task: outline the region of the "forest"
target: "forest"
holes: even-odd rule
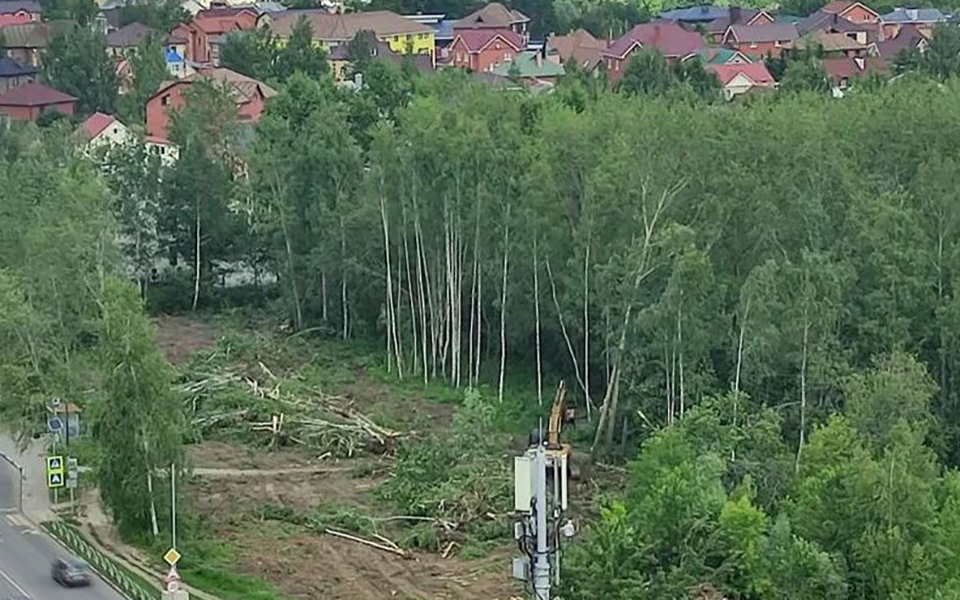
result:
[[[287,76],[256,129],[235,124],[234,102],[219,88],[198,83],[171,128],[181,159],[167,166],[136,142],[91,158],[61,122],[44,129],[15,126],[0,131],[0,407],[7,418],[29,419],[55,390],[89,398],[101,417],[98,438],[130,461],[99,473],[111,507],[138,507],[130,521],[145,520],[144,485],[119,485],[128,473],[177,460],[181,425],[168,371],[151,340],[146,313],[246,307],[282,320],[288,329],[378,345],[385,367],[398,379],[463,388],[489,386],[495,411],[512,382],[524,382],[534,398],[549,397],[559,378],[569,383],[588,434],[579,446],[595,460],[625,464],[622,490],[608,492],[565,561],[568,598],[918,599],[960,596],[960,397],[960,203],[957,170],[960,84],[910,76],[836,100],[802,91],[727,106],[704,101],[681,86],[664,94],[616,95],[573,77],[548,96],[493,90],[452,72],[428,78],[376,60],[364,66],[367,88],[345,94],[324,77]],[[130,432],[112,416],[136,414],[143,430]]]

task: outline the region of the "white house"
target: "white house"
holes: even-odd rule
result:
[[[113,116],[97,112],[88,118],[82,125],[88,139],[86,147],[91,150],[111,145],[123,144],[129,140],[131,134],[125,125]]]

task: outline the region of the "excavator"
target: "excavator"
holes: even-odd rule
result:
[[[580,475],[579,468],[572,462],[572,452],[570,444],[561,442],[560,438],[563,425],[575,423],[576,411],[572,408],[567,408],[565,404],[567,389],[564,381],[560,381],[553,402],[547,428],[547,434],[546,447],[548,455],[558,457],[566,457],[570,478],[576,480]],[[541,437],[538,433],[537,438]]]

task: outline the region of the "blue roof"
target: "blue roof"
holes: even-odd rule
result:
[[[32,75],[37,73],[37,69],[30,66],[24,66],[7,57],[0,57],[0,77],[14,77],[19,76]]]
[[[168,49],[165,54],[165,59],[167,63],[180,63],[184,62],[184,58],[175,51],[171,49]]]
[[[723,6],[703,5],[683,8],[678,8],[662,12],[660,18],[666,20],[688,22],[707,22],[729,16],[729,7]]]
[[[454,36],[453,29],[456,19],[444,19],[433,25],[431,25],[435,31],[435,38],[438,40],[452,40]]]
[[[882,16],[882,21],[888,23],[933,23],[944,22],[948,19],[939,9],[933,8],[907,9],[909,8],[898,8],[890,13]]]

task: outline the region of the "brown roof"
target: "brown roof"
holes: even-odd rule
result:
[[[8,48],[45,48],[56,34],[75,28],[75,23],[68,21],[50,21],[48,22],[35,22],[4,26],[2,30],[4,45]]]
[[[314,39],[330,42],[335,41],[339,42],[352,40],[358,32],[365,30],[373,31],[378,37],[412,34],[426,34],[434,31],[431,27],[411,20],[389,11],[377,11],[341,14],[333,14],[317,11],[287,11],[272,18],[270,28],[273,33],[281,37],[289,37],[294,27],[300,18],[305,18],[312,26]]]
[[[482,8],[453,23],[454,28],[509,28],[516,24],[526,23],[530,21],[529,17],[516,10],[510,9],[497,1],[486,5]]]
[[[77,98],[38,83],[29,83],[16,88],[0,96],[0,106],[22,106],[27,107],[76,102]]]
[[[82,125],[82,127],[90,139],[94,139],[108,127],[117,120],[114,116],[108,115],[100,112],[96,112],[87,119]]]
[[[808,49],[814,49],[821,46],[825,52],[836,52],[860,50],[864,50],[867,46],[842,33],[830,33],[821,30],[809,34],[793,42],[791,46],[795,48]]]
[[[849,0],[837,0],[822,7],[820,11],[827,13],[838,14],[842,15],[844,13],[855,6],[860,6],[879,17],[879,15],[869,7],[862,3]]]
[[[797,28],[793,25],[787,24],[764,24],[760,25],[734,25],[729,28],[727,35],[732,35],[738,43],[784,42],[795,40],[798,36]]]
[[[590,69],[601,61],[601,54],[607,47],[606,41],[597,39],[585,29],[580,29],[568,35],[551,35],[547,42],[547,52],[555,51],[559,56],[562,63],[565,63],[572,58],[579,66]]]
[[[154,97],[175,85],[183,83],[189,84],[201,79],[205,79],[230,88],[231,95],[238,104],[245,104],[253,100],[259,95],[265,98],[270,98],[278,94],[274,89],[259,81],[226,68],[217,67],[215,68],[200,68],[193,74],[186,78],[180,80],[164,82],[153,96]]]
[[[637,25],[612,43],[602,54],[614,58],[623,59],[638,46],[644,49],[658,51],[666,57],[683,57],[697,53],[703,48],[702,36],[695,32],[688,31],[673,21],[655,21]]]
[[[886,74],[890,73],[890,67],[880,58],[865,58],[836,57],[838,58],[826,58],[822,60],[823,69],[834,84],[844,79],[853,79],[865,77],[871,73]]]

